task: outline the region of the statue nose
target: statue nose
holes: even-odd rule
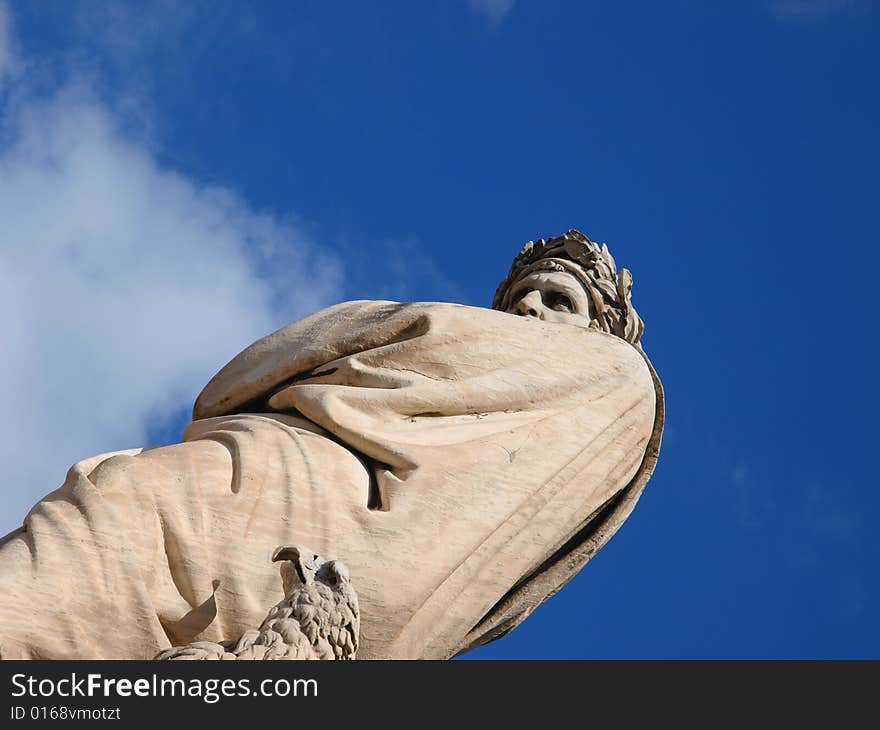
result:
[[[528,316],[539,317],[543,306],[541,295],[539,291],[533,290],[519,300],[516,305],[516,314],[523,316]]]

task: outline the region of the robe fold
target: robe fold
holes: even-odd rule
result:
[[[457,304],[358,301],[341,304],[311,315],[254,343],[223,368],[201,392],[180,444],[90,457],[72,466],[64,485],[35,505],[20,528],[0,542],[0,655],[4,658],[150,658],[163,649],[196,640],[224,641],[258,625],[282,595],[278,567],[270,562],[273,549],[282,544],[300,545],[348,564],[361,607],[361,658],[446,658],[505,634],[575,574],[627,518],[655,466],[663,423],[662,389],[645,355],[629,343],[605,333]]]

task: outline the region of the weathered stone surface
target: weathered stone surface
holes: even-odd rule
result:
[[[223,368],[202,391],[181,444],[91,457],[73,466],[64,485],[35,506],[20,529],[0,543],[0,654],[10,658],[149,658],[170,647],[196,641],[221,642],[253,629],[282,595],[270,557],[278,544],[304,545],[346,561],[359,596],[361,631],[359,658],[445,658],[506,633],[575,574],[617,529],[632,509],[655,465],[663,422],[662,389],[638,342],[643,327],[630,302],[631,277],[608,254],[577,233],[525,248],[495,298],[498,311],[443,303],[347,302],[311,315],[254,343]]]

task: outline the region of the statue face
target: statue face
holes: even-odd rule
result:
[[[553,271],[535,271],[514,283],[511,298],[511,303],[506,311],[521,316],[531,316],[542,320],[565,323],[583,327],[587,327],[591,319],[590,302],[588,294],[579,280],[574,276],[568,273]]]

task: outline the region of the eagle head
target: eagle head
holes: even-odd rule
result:
[[[295,546],[280,546],[273,551],[272,562],[286,561],[281,568],[284,593],[289,594],[293,589],[319,582],[335,592],[348,596],[349,593],[354,594],[351,584],[350,570],[341,560],[325,560],[317,554],[306,548]]]

